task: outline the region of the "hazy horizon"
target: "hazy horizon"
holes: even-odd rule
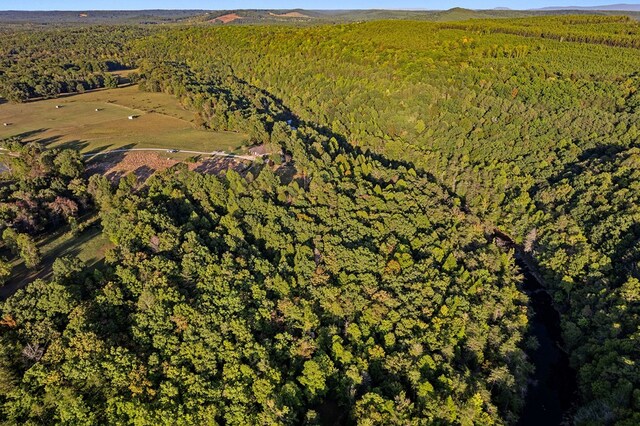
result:
[[[498,8],[507,8],[515,10],[529,10],[550,7],[566,8],[571,7],[579,8],[600,6],[623,5],[640,6],[639,2],[625,2],[579,1],[568,3],[540,0],[529,1],[517,0],[508,3],[479,0],[474,0],[435,2],[424,2],[412,0],[407,0],[400,2],[393,2],[389,0],[355,0],[341,1],[333,0],[325,1],[313,0],[305,2],[283,0],[262,2],[250,0],[213,2],[196,0],[179,2],[172,0],[148,1],[150,0],[114,1],[99,0],[92,3],[90,8],[84,8],[88,3],[75,0],[63,1],[56,0],[50,1],[24,0],[19,8],[4,8],[0,2],[0,11],[37,11],[50,12],[91,11],[183,10],[201,10],[205,11],[228,10],[302,9],[313,10],[398,10],[416,11],[445,10],[457,7],[480,10],[488,10]]]

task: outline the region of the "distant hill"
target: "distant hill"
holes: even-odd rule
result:
[[[399,19],[433,21],[449,21],[486,18],[502,18],[530,16],[541,12],[500,9],[486,10],[474,10],[462,8],[454,8],[447,10],[392,10],[378,9],[356,10],[305,10],[301,9],[289,10],[232,10],[207,12],[191,20],[195,22],[199,21],[221,23],[221,17],[231,16],[239,16],[226,24],[271,23],[316,23],[320,22],[327,23],[355,22],[377,20],[394,20]]]
[[[120,11],[0,11],[0,23],[21,25],[26,23],[40,25],[89,24],[162,24],[183,23],[205,25],[241,25],[252,24],[307,25],[322,23],[343,23],[379,20],[414,20],[438,22],[476,19],[514,18],[532,16],[574,13],[607,14],[617,14],[621,12],[640,20],[640,4],[616,4],[590,7],[550,7],[542,9],[514,10],[502,7],[486,10],[475,10],[457,7],[447,10],[399,10],[377,9],[353,10],[260,9],[212,10],[154,10]]]
[[[103,23],[157,24],[174,22],[202,14],[203,10],[149,10],[127,11],[106,11],[102,10],[98,11],[85,10],[75,11],[24,11],[16,10],[0,11],[0,22],[46,24],[77,23],[97,24]]]
[[[449,21],[479,18],[503,18],[529,16],[544,12],[510,10],[498,8],[491,10],[474,10],[462,8],[453,8],[448,10],[385,10],[381,9],[349,10],[260,9],[224,10],[209,11],[205,10],[167,10],[107,11],[0,11],[0,22],[16,24],[28,23],[41,25],[70,24],[156,24],[179,23],[196,23],[214,25],[263,24],[275,23],[280,24],[340,23],[390,19],[398,19],[436,21]]]
[[[534,10],[546,10],[550,11],[559,10],[571,10],[594,11],[629,11],[640,12],[640,4],[609,4],[611,5],[587,6],[555,6],[536,9]]]

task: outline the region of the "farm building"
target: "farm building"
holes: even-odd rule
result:
[[[132,120],[136,117],[132,115],[128,116],[129,121],[130,120]]]
[[[249,152],[251,155],[260,156],[268,154],[265,144],[260,144],[249,148]]]

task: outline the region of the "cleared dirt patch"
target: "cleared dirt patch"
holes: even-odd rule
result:
[[[213,23],[217,22],[221,22],[224,24],[235,21],[236,20],[243,19],[243,17],[238,15],[235,13],[230,13],[232,14],[227,14],[219,16],[209,21]]]
[[[140,181],[144,181],[156,172],[165,170],[181,162],[183,159],[154,152],[144,152],[135,151],[126,153],[118,153],[99,156],[87,163],[87,174],[100,174],[105,176],[113,182],[117,182],[121,178],[130,173],[134,173]],[[217,174],[228,169],[232,169],[241,172],[248,168],[252,162],[225,157],[208,157],[201,158],[194,162],[187,163],[190,170],[194,170],[198,172]]]

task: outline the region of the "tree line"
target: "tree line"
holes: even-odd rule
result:
[[[22,102],[34,98],[51,98],[66,93],[82,93],[87,90],[106,87],[111,88],[118,86],[118,77],[109,72],[129,68],[135,64],[135,57],[127,46],[129,42],[150,33],[145,27],[125,26],[93,26],[89,27],[63,27],[37,31],[21,28],[0,30],[0,96],[12,102]]]

